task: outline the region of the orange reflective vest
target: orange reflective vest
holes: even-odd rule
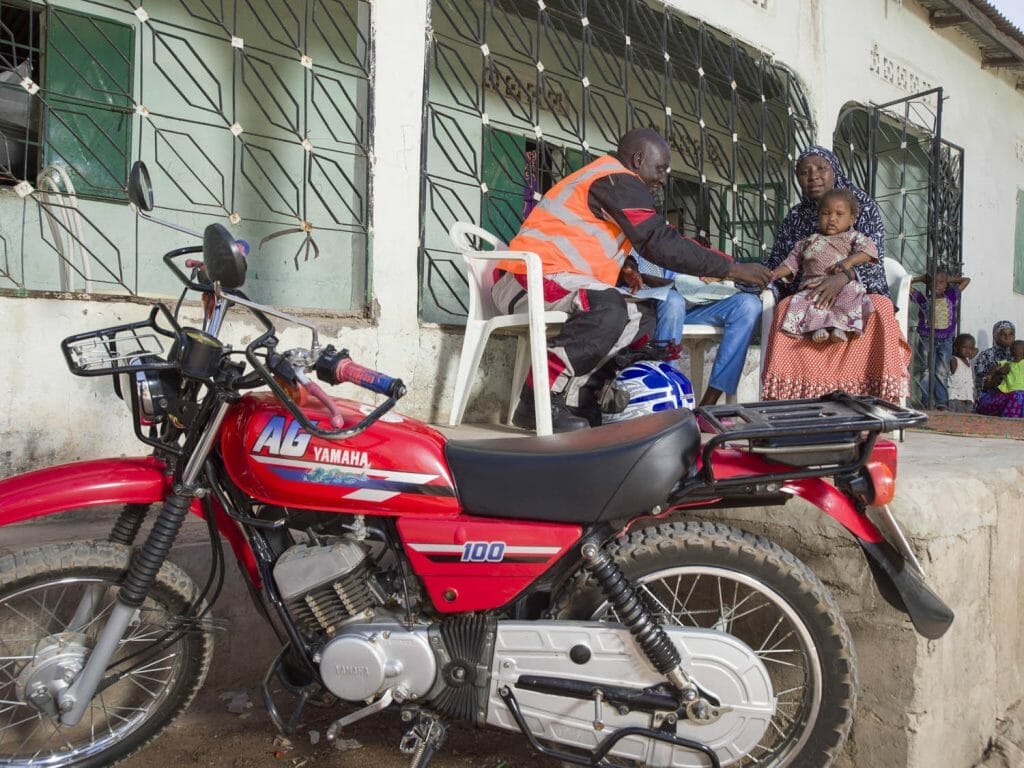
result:
[[[542,261],[544,274],[567,273],[589,275],[612,286],[616,284],[622,264],[632,245],[616,222],[596,217],[588,207],[589,188],[598,179],[614,173],[631,173],[613,156],[605,156],[590,163],[562,180],[549,190],[531,212],[518,233],[509,244],[510,250],[536,252]],[[527,267],[523,262],[507,260],[499,262],[498,268],[523,275]]]

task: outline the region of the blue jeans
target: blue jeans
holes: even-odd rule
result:
[[[716,354],[709,381],[708,386],[727,394],[736,394],[754,327],[761,317],[762,304],[759,298],[749,293],[741,292],[721,300],[687,310],[685,300],[676,290],[670,290],[665,301],[657,301],[657,324],[655,335],[657,340],[678,342],[685,334],[685,324],[705,324],[724,328],[723,337]]]
[[[934,406],[948,407],[948,392],[947,387],[950,374],[950,363],[952,355],[952,339],[935,339],[934,356],[932,362],[932,369],[935,373],[934,392]],[[922,400],[927,403],[928,398],[929,376],[927,371],[928,351],[930,339],[927,333],[918,337],[918,354],[923,372],[920,382]]]

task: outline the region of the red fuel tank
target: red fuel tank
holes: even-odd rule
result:
[[[458,515],[461,510],[444,454],[445,438],[440,432],[416,420],[391,412],[358,435],[344,440],[326,440],[308,434],[271,393],[248,394],[231,407],[222,428],[221,449],[227,472],[234,483],[251,497],[268,504],[353,514],[448,517]],[[373,407],[342,398],[335,400],[347,426],[353,426]],[[313,422],[328,428],[330,414],[315,406],[303,409]]]

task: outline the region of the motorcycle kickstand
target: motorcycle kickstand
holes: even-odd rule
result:
[[[448,725],[435,715],[421,714],[416,724],[405,733],[400,743],[399,749],[403,753],[413,755],[408,768],[427,768],[433,758],[440,749],[447,735]]]

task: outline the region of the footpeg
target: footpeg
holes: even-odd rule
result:
[[[419,721],[404,734],[399,746],[401,753],[412,755],[410,768],[427,768],[431,760],[441,747],[446,737],[448,728],[447,724],[439,718],[428,715],[421,715]]]

